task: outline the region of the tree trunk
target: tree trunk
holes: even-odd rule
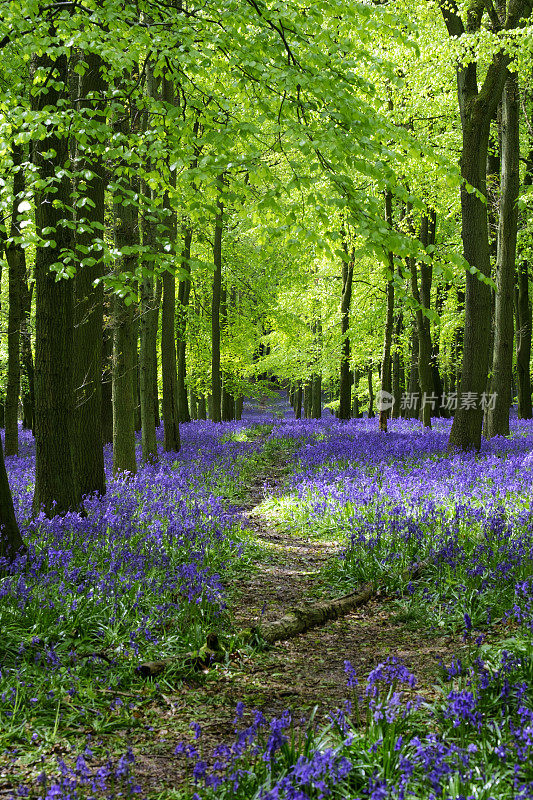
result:
[[[516,353],[518,388],[518,414],[520,419],[530,419],[533,415],[532,411],[530,365],[531,350],[532,316],[531,304],[529,296],[529,261],[521,261],[518,270],[518,288],[516,296],[516,318],[517,322],[516,343]]]
[[[191,388],[189,395],[189,401],[190,415],[192,421],[198,419],[198,398],[195,390]]]
[[[294,411],[296,419],[301,419],[302,407],[302,385],[301,381],[298,381],[297,386],[295,393],[295,398]]]
[[[112,388],[113,416],[113,474],[125,472],[134,475],[137,470],[135,444],[135,410],[137,399],[135,390],[137,341],[136,336],[135,305],[133,296],[120,297],[116,294],[114,298],[113,333]],[[139,243],[138,213],[134,203],[124,204],[121,192],[127,197],[134,189],[131,178],[125,175],[122,184],[118,187],[114,205],[115,211],[115,246],[121,255],[115,266],[115,274],[135,274],[137,263],[135,248]]]
[[[147,264],[141,281],[141,313],[139,322],[140,342],[139,364],[140,368],[141,437],[143,461],[154,463],[158,457],[156,434],[156,399],[154,390],[157,384],[157,335],[159,311],[159,300],[156,284],[160,280],[154,278],[152,270],[153,264]],[[144,211],[142,224],[143,246],[153,252],[155,248],[155,239],[154,222],[149,211]],[[148,197],[149,190],[147,186],[143,184],[143,194],[151,201]]]
[[[308,378],[305,382],[303,390],[303,398],[304,414],[305,418],[311,418],[312,402],[312,380]]]
[[[521,260],[518,270],[518,288],[516,296],[517,340],[516,338],[518,393],[518,408],[519,418],[528,419],[532,417],[531,384],[530,368],[532,325],[532,313],[529,292],[529,260]],[[533,143],[530,143],[530,148],[526,160],[526,165],[524,179],[524,186],[530,188],[533,184]],[[533,122],[533,112],[530,118]]]
[[[112,371],[113,349],[112,314],[110,307],[113,303],[106,297],[106,320],[103,331],[102,346],[101,406],[102,432],[102,440],[103,444],[113,443],[113,414],[112,391]]]
[[[513,303],[515,276],[518,211],[517,204],[520,185],[520,163],[518,81],[516,73],[510,73],[504,88],[502,104],[502,145],[500,211],[498,230],[497,259],[497,285],[495,311],[495,328],[491,391],[495,395],[493,404],[489,403],[487,432],[489,437],[500,435],[509,435],[509,414],[511,402],[510,392],[512,376],[514,321],[513,316]]]
[[[462,233],[464,257],[474,272],[466,270],[465,321],[462,374],[459,394],[461,402],[455,414],[450,434],[449,448],[466,450],[480,448],[483,418],[483,408],[479,401],[486,387],[489,361],[491,294],[486,279],[490,277],[490,260],[486,196],[486,170],[490,125],[503,91],[510,55],[502,48],[493,55],[482,85],[478,86],[476,61],[463,61],[457,68],[457,86],[462,129],[461,173],[463,180],[461,192]],[[466,31],[456,4],[442,1],[441,10],[450,36],[457,37],[477,32],[481,25],[482,13],[468,13]],[[532,9],[526,0],[517,0],[508,7],[504,27],[509,32],[519,25],[522,18],[530,16]],[[462,401],[471,397],[478,398],[474,405]]]
[[[350,341],[349,337],[350,317],[350,309],[353,283],[354,257],[353,251],[349,261],[347,248],[345,245],[345,258],[342,265],[342,278],[343,284],[341,302],[341,353],[339,399],[339,419],[345,420],[350,419],[351,411],[351,385],[350,362]]]
[[[388,424],[392,400],[391,369],[391,349],[394,320],[394,262],[392,252],[388,255],[389,265],[389,276],[386,288],[386,313],[383,350],[381,365],[381,396],[378,408],[379,412],[379,430],[386,432]],[[392,192],[387,191],[385,197],[385,217],[387,225],[392,229]]]
[[[423,314],[422,307],[429,310],[432,275],[431,267],[423,262],[420,263],[421,286],[419,292],[416,261],[411,258],[410,263],[412,295],[417,304],[416,315],[418,334],[418,369],[421,397],[421,419],[425,427],[431,428],[432,405],[435,401],[433,394],[434,385],[432,367],[432,349],[430,325],[429,319]],[[428,227],[429,221],[427,216],[423,216],[421,224],[420,240],[425,248],[428,243]]]
[[[222,244],[223,222],[223,203],[221,193],[223,177],[219,176],[218,181],[219,195],[217,201],[217,213],[215,225],[213,253],[214,269],[212,291],[212,362],[211,367],[212,389],[212,410],[211,419],[215,422],[221,422],[221,381],[220,358],[220,313],[222,278]]]
[[[22,285],[25,280],[26,270],[25,252],[21,245],[12,241],[20,234],[17,209],[25,189],[25,184],[22,160],[23,153],[21,147],[14,144],[12,150],[14,168],[12,221],[10,235],[11,241],[5,247],[6,260],[8,264],[9,274],[9,304],[7,333],[8,343],[8,361],[5,412],[5,456],[18,455],[18,410],[20,390],[20,334],[22,314]]]
[[[367,371],[368,383],[369,397],[368,414],[368,418],[373,418],[375,415],[374,409],[373,376],[373,369],[372,364],[370,364]]]
[[[87,200],[76,223],[85,225],[89,230],[77,232],[77,248],[79,263],[74,282],[74,371],[75,413],[74,419],[76,471],[82,495],[96,493],[103,495],[106,490],[106,480],[104,471],[102,421],[102,392],[103,284],[93,285],[104,273],[103,251],[100,243],[103,238],[105,201],[105,169],[101,156],[91,151],[99,141],[91,137],[85,146],[79,145],[78,156],[80,160],[77,174],[92,173],[92,177],[85,180],[84,196]],[[102,96],[106,88],[102,75],[103,63],[99,55],[89,53],[82,56],[88,67],[80,80],[80,97],[87,98],[93,94]],[[82,99],[82,109],[86,108],[93,123],[105,125],[105,112],[102,101],[98,102]]]
[[[312,396],[311,403],[311,414],[312,418],[317,419],[321,418],[322,402],[321,404],[322,384],[322,376],[319,374],[314,374],[312,381],[312,387],[311,392]]]
[[[222,383],[221,386],[221,417],[222,421],[229,421],[233,419],[234,406],[233,405],[233,399],[227,387],[227,373],[221,372]],[[227,331],[228,299],[226,287],[222,284],[221,289],[220,314],[220,318],[221,340],[227,336]]]
[[[437,407],[438,415],[444,417],[449,417],[449,411],[443,407],[444,382],[441,376],[439,365],[440,349],[440,328],[436,331],[432,341],[432,367],[433,373],[434,391],[437,398]],[[445,288],[441,282],[437,287],[435,304],[435,308],[440,320],[443,313]]]
[[[418,417],[418,411],[420,400],[419,367],[419,347],[418,324],[415,318],[413,322],[411,336],[411,352],[408,393],[409,403],[404,406],[405,418],[414,418]]]
[[[453,393],[457,391],[461,381],[464,333],[464,328],[458,326],[455,330],[452,343],[452,369],[450,389]],[[457,289],[457,315],[464,311],[465,295],[464,291]]]
[[[156,430],[161,426],[159,386],[158,377],[158,361],[157,336],[159,325],[159,320],[162,296],[162,280],[157,276],[155,277],[154,298],[154,318],[155,334],[152,341],[154,370],[153,380],[154,380],[153,392],[154,402],[154,413]]]
[[[181,267],[187,276],[180,278],[178,290],[178,317],[176,326],[177,354],[178,404],[180,422],[189,422],[191,418],[188,405],[186,382],[186,340],[187,316],[190,296],[191,278],[190,260],[192,237],[192,227],[187,227],[184,231],[183,247],[181,259]]]
[[[16,518],[14,510],[13,500],[6,470],[1,439],[0,440],[0,559],[4,558],[8,561],[12,561],[18,552],[24,549],[24,545]]]
[[[204,394],[198,395],[198,420],[206,420],[207,416],[206,399]]]
[[[35,402],[34,379],[34,366],[30,326],[31,310],[31,306],[34,283],[28,286],[27,277],[24,275],[21,285],[21,361],[26,377],[26,385],[23,389],[22,395],[23,411],[23,428],[34,430],[34,416]]]
[[[174,262],[164,270],[162,278],[162,313],[161,336],[162,405],[164,432],[164,447],[166,451],[180,451],[177,363],[175,328],[176,284],[175,286]],[[168,190],[164,196],[163,205],[166,215],[165,220],[171,252],[175,250],[177,235],[176,214],[172,207],[171,200]],[[174,105],[174,88],[172,83],[163,77],[162,92],[163,101],[170,105]],[[169,178],[170,187],[175,188],[175,171],[169,171]]]
[[[400,349],[400,342],[403,326],[403,314],[400,310],[397,315],[394,333],[394,342],[395,346],[392,364],[392,391],[394,402],[392,413],[392,418],[399,418],[401,413],[401,399],[403,391],[403,384],[402,355]]]
[[[353,391],[352,414],[353,418],[360,418],[361,416],[359,400],[358,395],[358,389],[361,376],[359,369],[354,369],[353,374]]]
[[[37,174],[43,185],[35,192],[35,219],[37,235],[44,243],[36,248],[35,265],[36,311],[35,401],[36,467],[33,506],[36,513],[41,509],[49,516],[82,509],[80,490],[75,471],[74,448],[73,336],[74,332],[73,301],[73,281],[66,278],[57,279],[55,268],[59,254],[72,252],[73,245],[67,210],[71,206],[70,185],[65,164],[68,158],[67,138],[55,130],[53,117],[49,119],[44,137],[34,143],[33,156]],[[55,110],[68,99],[68,70],[66,53],[55,56],[53,47],[35,58],[35,77],[47,80],[34,100],[38,111],[48,106]],[[50,27],[51,42],[55,39],[56,31]]]
[[[139,318],[138,314],[134,314],[134,325],[135,329],[134,333],[135,339],[135,348],[134,357],[135,361],[134,372],[134,398],[135,402],[134,415],[134,428],[136,433],[142,431],[141,401],[140,390],[140,369],[139,344]]]

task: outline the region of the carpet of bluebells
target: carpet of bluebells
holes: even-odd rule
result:
[[[224,588],[227,574],[246,565],[248,543],[242,529],[238,488],[270,442],[292,443],[294,455],[287,481],[262,503],[263,512],[296,533],[339,541],[339,552],[320,577],[331,592],[349,591],[369,578],[385,586],[406,618],[439,631],[461,631],[468,648],[443,666],[437,699],[427,700],[417,691],[416,677],[393,655],[367,675],[358,675],[346,661],[346,704],[323,726],[285,714],[273,720],[237,704],[234,741],[206,754],[199,724],[170,757],[188,765],[191,786],[179,797],[273,800],[312,800],[325,797],[370,800],[429,798],[436,800],[533,798],[533,522],[531,506],[533,467],[533,424],[513,419],[511,437],[485,441],[479,454],[448,454],[449,421],[437,419],[429,432],[414,421],[392,421],[388,435],[378,432],[375,420],[277,420],[266,439],[240,436],[250,423],[193,423],[183,426],[183,450],[153,466],[144,466],[134,480],[110,480],[107,497],[86,501],[87,516],[31,520],[32,444],[25,437],[21,457],[8,460],[8,470],[29,552],[0,583],[1,664],[0,733],[4,746],[27,747],[85,725],[102,734],[122,726],[136,710],[112,693],[135,679],[132,662],[195,648],[213,624],[223,627],[226,614]],[[74,764],[45,765],[35,787],[20,786],[19,794],[50,798],[142,796],[134,780],[134,756],[130,750],[115,760],[94,759],[89,742]],[[405,580],[405,571],[420,562],[426,566],[418,580]],[[113,674],[120,683],[110,684],[109,663],[118,665]],[[103,706],[99,692],[109,692],[110,703]]]

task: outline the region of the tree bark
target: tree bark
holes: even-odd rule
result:
[[[223,222],[223,203],[221,193],[223,177],[219,176],[217,180],[219,192],[217,203],[217,213],[215,224],[213,254],[214,269],[212,291],[212,325],[211,329],[212,347],[211,380],[212,384],[212,412],[211,419],[215,422],[221,422],[221,380],[220,357],[220,312],[222,281],[222,244]]]
[[[294,411],[296,419],[301,419],[302,407],[302,382],[298,380],[297,387],[295,393],[295,398]]]
[[[13,500],[5,465],[2,444],[0,439],[0,559],[5,558],[8,562],[14,560],[17,553],[24,549],[24,545],[14,510]]]
[[[206,420],[207,418],[206,398],[204,394],[198,395],[198,420]]]
[[[78,222],[89,228],[86,232],[77,231],[77,249],[79,262],[74,283],[74,372],[75,414],[74,418],[76,471],[82,495],[97,493],[102,496],[106,490],[103,453],[102,414],[102,395],[103,283],[93,284],[104,275],[103,242],[105,199],[105,168],[101,156],[90,151],[99,145],[97,138],[93,138],[84,146],[79,145],[78,154],[80,161],[77,174],[92,173],[92,178],[84,178],[85,188],[79,183],[78,188],[89,202],[84,205]],[[105,83],[102,74],[104,66],[100,56],[89,53],[82,56],[88,67],[80,80],[80,94],[82,98],[98,96],[103,97]],[[103,126],[105,122],[104,100],[82,99],[80,111],[85,109],[89,114],[88,119]],[[89,263],[83,263],[85,258]]]
[[[322,402],[321,404],[322,386],[322,376],[319,374],[314,374],[312,381],[312,386],[311,415],[313,419],[321,419]]]
[[[381,382],[382,402],[386,406],[379,408],[379,429],[386,433],[390,411],[388,400],[392,395],[391,372],[391,349],[394,320],[394,263],[392,251],[388,254],[389,274],[386,287],[386,312],[383,349],[381,364]],[[392,193],[387,191],[385,197],[385,219],[388,226],[392,229]]]
[[[12,150],[14,172],[13,187],[13,202],[10,240],[4,248],[8,267],[9,288],[8,335],[8,361],[5,412],[5,456],[18,455],[18,408],[20,392],[20,335],[22,315],[22,285],[25,280],[26,271],[25,250],[13,240],[20,235],[17,210],[25,188],[22,147],[14,144]]]
[[[33,156],[37,174],[44,185],[35,192],[35,218],[37,235],[44,245],[37,246],[35,260],[36,319],[35,371],[35,396],[36,471],[33,507],[37,514],[41,509],[49,516],[82,509],[81,494],[75,471],[74,448],[73,338],[74,332],[73,299],[73,281],[65,278],[58,279],[55,269],[59,257],[63,260],[72,250],[73,244],[67,209],[71,206],[70,185],[66,169],[68,154],[67,138],[55,125],[52,114],[45,126],[45,136],[34,143]],[[65,53],[56,54],[49,48],[46,54],[35,56],[36,75],[46,78],[46,83],[35,90],[35,108],[40,111],[47,106],[56,109],[68,99],[68,63]],[[51,41],[55,39],[57,31],[50,25]]]
[[[419,346],[418,325],[416,317],[412,324],[411,339],[411,350],[409,371],[408,394],[413,401],[404,408],[404,414],[406,418],[416,418],[418,415],[418,409],[420,397],[419,369],[418,365],[419,361]]]
[[[175,333],[175,317],[176,295],[175,275],[173,271],[173,266],[169,265],[163,272],[162,281],[162,313],[161,336],[162,406],[164,430],[164,447],[166,451],[179,451],[180,447],[178,396],[177,359]],[[168,191],[164,195],[163,206],[166,213],[165,223],[167,227],[171,250],[175,248],[177,235],[176,214],[171,205],[171,201]],[[163,100],[168,104],[174,105],[174,88],[171,82],[163,78]],[[171,188],[175,188],[175,172],[170,172],[169,180]]]
[[[353,418],[360,418],[361,416],[359,399],[358,394],[358,389],[361,376],[359,369],[354,369],[353,374],[353,390],[352,413]]]
[[[158,457],[156,434],[156,416],[155,411],[156,405],[155,388],[157,384],[157,335],[159,312],[159,299],[156,284],[160,279],[154,277],[152,263],[146,265],[141,282],[141,313],[139,322],[140,344],[139,364],[140,370],[141,437],[143,461],[154,463]],[[151,210],[145,210],[142,220],[142,228],[143,246],[153,253],[155,248],[155,233],[154,229],[155,219],[153,219]],[[147,186],[143,184],[143,191],[148,203],[152,200],[148,196],[149,190]]]
[[[486,170],[490,125],[500,99],[507,75],[507,67],[511,57],[503,48],[495,53],[489,65],[482,86],[478,86],[476,61],[461,63],[457,69],[458,98],[461,117],[462,136],[461,172],[463,180],[461,192],[462,233],[464,256],[471,269],[466,271],[465,316],[462,375],[459,391],[460,398],[468,393],[479,399],[475,406],[461,402],[454,417],[449,440],[450,449],[479,449],[481,444],[483,409],[479,400],[486,387],[489,361],[491,294],[486,279],[490,277],[490,260],[486,196]],[[441,9],[450,36],[456,37],[477,32],[481,24],[483,6],[473,6],[468,10],[466,30],[455,1],[442,0]],[[532,9],[526,0],[510,3],[503,28],[509,32],[518,25],[523,17],[529,17]]]
[[[113,443],[113,414],[112,391],[112,371],[113,349],[112,314],[111,306],[113,302],[107,297],[105,303],[106,311],[106,315],[102,339],[102,365],[101,388],[101,400],[102,440],[103,444]]]
[[[520,418],[529,419],[533,416],[531,396],[531,381],[530,368],[532,325],[532,311],[529,293],[529,260],[522,259],[518,267],[518,286],[516,294],[516,325],[517,329],[516,344],[517,375],[518,383],[518,413]],[[533,185],[533,143],[526,158],[526,167],[524,179],[524,186],[529,187]]]
[[[349,258],[346,244],[344,245],[345,257],[342,264],[342,280],[343,284],[341,302],[341,353],[339,399],[339,419],[344,420],[350,419],[351,411],[351,385],[350,362],[350,341],[349,337],[350,317],[350,309],[352,293],[354,262],[354,254]]]
[[[233,419],[234,410],[233,399],[228,387],[228,377],[226,373],[221,371],[221,421],[229,421]],[[227,338],[228,322],[228,296],[226,287],[222,283],[221,290],[220,313],[220,319],[221,339]]]
[[[373,369],[372,364],[369,364],[367,371],[368,383],[369,398],[368,413],[368,418],[373,418],[375,415],[373,403],[374,403],[373,382]]]
[[[137,341],[136,337],[135,302],[131,294],[124,297],[114,294],[113,323],[112,395],[113,411],[113,474],[127,472],[133,476],[137,470],[135,444],[135,410],[137,399],[135,390]],[[135,195],[135,185],[131,176],[124,174],[115,196],[115,245],[121,256],[116,260],[115,269],[116,275],[124,274],[135,274],[137,263],[135,248],[139,243],[138,213],[136,205],[131,200],[131,194]],[[125,198],[131,201],[127,203],[122,202]],[[121,133],[126,134],[124,125]]]
[[[532,329],[531,316],[531,304],[529,296],[529,265],[527,261],[522,261],[519,266],[518,275],[518,286],[516,302],[516,351],[518,394],[518,416],[522,419],[531,419],[533,415],[532,411],[530,366],[531,350],[531,333]]]
[[[21,361],[26,378],[26,386],[23,386],[22,396],[23,410],[23,428],[34,430],[34,417],[35,401],[34,378],[34,367],[32,346],[30,325],[31,311],[31,305],[34,285],[33,281],[29,286],[27,276],[24,276],[21,285]]]
[[[520,185],[520,163],[518,80],[516,73],[511,73],[505,83],[502,102],[502,142],[500,212],[498,228],[495,318],[495,327],[491,391],[495,394],[494,407],[489,404],[487,432],[489,438],[498,435],[509,435],[509,414],[511,402],[511,392],[514,326],[513,313],[518,217],[518,209],[517,204]]]
[[[181,267],[185,275],[180,278],[178,289],[178,314],[176,326],[177,352],[177,382],[179,418],[180,422],[189,422],[191,418],[188,403],[186,383],[186,337],[188,308],[190,299],[191,277],[190,261],[192,237],[192,227],[184,228],[183,247],[181,258]]]
[[[422,394],[421,403],[421,418],[425,427],[431,428],[432,405],[428,398],[433,397],[432,346],[431,339],[430,322],[421,309],[429,309],[432,277],[431,267],[423,262],[420,263],[420,272],[421,284],[419,292],[416,260],[410,259],[412,295],[417,304],[416,315],[418,334],[418,370],[420,390]],[[428,243],[428,217],[424,215],[421,223],[420,240],[425,248]]]
[[[403,328],[403,313],[399,311],[396,318],[396,323],[394,331],[394,341],[395,347],[392,362],[392,391],[394,402],[392,413],[392,418],[399,418],[401,414],[401,397],[404,389],[403,382],[402,355],[400,349],[400,341]]]

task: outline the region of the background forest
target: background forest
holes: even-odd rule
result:
[[[532,310],[530,294],[533,221],[533,41],[530,0],[319,2],[95,0],[0,1],[0,316],[0,408],[5,434],[0,452],[0,618],[5,644],[2,698],[7,748],[38,742],[47,758],[78,697],[92,698],[91,672],[120,662],[118,682],[106,685],[115,702],[131,689],[131,657],[153,678],[176,650],[195,669],[220,660],[210,634],[231,581],[263,560],[243,534],[234,502],[274,517],[283,529],[312,524],[323,533],[336,528],[348,541],[332,574],[316,552],[308,555],[330,588],[352,590],[369,578],[402,596],[401,583],[438,562],[438,588],[412,598],[424,620],[447,608],[451,633],[463,632],[471,655],[472,630],[511,614],[516,581],[522,581],[513,621],[529,630],[529,539],[520,528],[520,560],[510,554],[501,597],[496,556],[476,551],[481,537],[502,537],[528,523],[523,475],[530,446]],[[408,669],[390,660],[366,686],[367,746],[375,748],[370,720],[392,722],[397,685],[415,686]],[[446,709],[434,713],[463,737],[444,757],[457,766],[472,743],[462,726],[467,716],[476,731],[484,713],[460,716],[449,694]],[[274,788],[273,775],[242,790],[242,797],[298,798],[295,757],[280,777],[294,782]],[[367,764],[363,797],[403,797],[403,779],[386,793]],[[447,458],[449,498],[444,501],[430,469]],[[279,462],[286,465],[292,501],[276,499]],[[130,787],[130,751],[107,776]],[[279,427],[250,401],[299,421],[299,427]],[[418,463],[429,465],[427,494],[414,492]],[[327,780],[341,780],[345,766],[337,748]],[[269,640],[263,637],[231,640],[235,653]],[[61,792],[85,782],[65,765]],[[514,778],[512,791],[531,791],[530,775]],[[395,484],[387,471],[395,459],[405,467]],[[58,685],[50,689],[42,668],[58,670]],[[460,691],[484,679],[478,664]],[[515,739],[492,742],[492,750],[519,747]],[[465,564],[479,557],[479,586]],[[286,745],[288,721],[271,724]],[[105,732],[114,706],[91,728]],[[160,644],[174,614],[180,629]],[[345,722],[335,717],[336,732],[347,747]],[[275,475],[273,495],[255,495]],[[499,654],[491,674],[507,675]],[[394,538],[386,545],[376,532],[380,525]],[[369,474],[392,504],[366,483]],[[349,687],[358,684],[348,658]],[[206,778],[199,759],[193,779]],[[417,750],[416,770],[428,755]],[[292,407],[279,406],[282,389]],[[459,783],[448,796],[463,797]],[[146,695],[159,698],[158,683]],[[18,722],[23,706],[33,711]]]

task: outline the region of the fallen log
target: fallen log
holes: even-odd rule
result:
[[[373,582],[369,582],[356,591],[332,600],[313,603],[306,603],[294,608],[281,618],[252,628],[252,632],[260,639],[269,644],[288,639],[306,631],[342,617],[354,609],[368,602],[382,588]],[[422,562],[407,570],[402,573],[402,580],[417,578],[426,566],[426,562]]]
[[[295,607],[278,620],[264,623],[241,632],[240,639],[243,645],[254,639],[270,644],[288,639],[341,617],[372,599],[383,587],[375,582],[369,582],[354,592],[328,601],[307,602]],[[145,662],[136,668],[137,673],[144,677],[153,677],[163,672],[166,667],[179,661],[193,669],[204,669],[215,663],[225,662],[229,654],[221,648],[216,634],[210,633],[201,649],[188,654],[151,662]],[[428,562],[423,561],[402,572],[401,579],[405,581],[418,577],[427,566]]]

